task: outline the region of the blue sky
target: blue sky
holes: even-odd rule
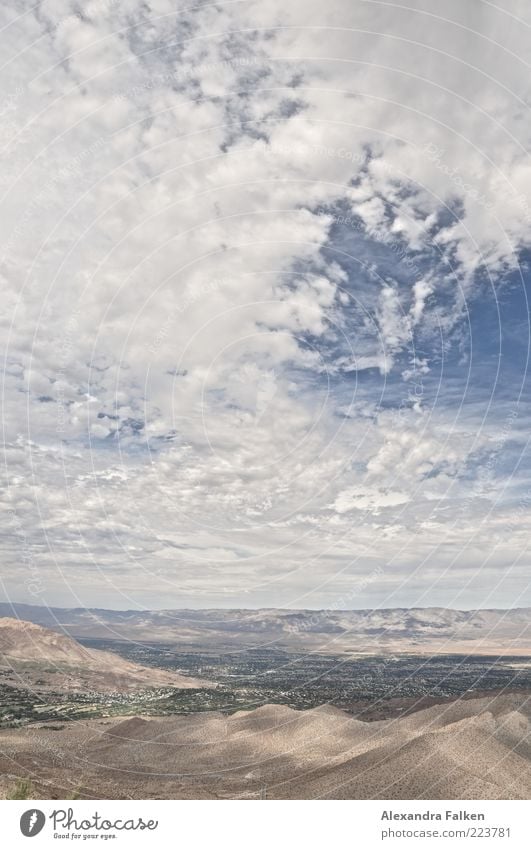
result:
[[[168,0],[93,0],[80,6],[70,0],[50,0],[39,5],[17,1],[2,9],[2,185],[3,395],[2,577],[4,597],[33,603],[111,607],[350,607],[395,606],[507,607],[527,605],[531,519],[530,407],[528,386],[531,190],[528,47],[531,18],[527,3],[513,0],[502,9],[479,0],[467,4],[348,2],[233,2],[187,6]]]

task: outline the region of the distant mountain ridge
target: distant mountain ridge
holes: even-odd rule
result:
[[[531,608],[493,609],[462,611],[436,607],[424,608],[394,608],[378,610],[332,610],[236,609],[232,610],[202,609],[118,611],[102,609],[68,608],[51,608],[21,604],[0,603],[0,615],[18,617],[76,638],[116,639],[174,643],[182,649],[213,646],[220,648],[266,646],[292,650],[375,653],[396,652],[531,655]]]

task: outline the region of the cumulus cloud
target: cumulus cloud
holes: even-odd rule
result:
[[[471,558],[464,556],[433,599],[451,602],[469,573],[473,583],[495,532],[510,564],[516,557],[514,535],[500,531],[498,512],[516,510],[490,484],[499,478],[514,495],[514,471],[525,492],[522,436],[528,416],[517,391],[520,363],[514,362],[503,403],[517,410],[509,429],[491,399],[500,374],[494,346],[485,351],[487,366],[475,383],[472,326],[486,301],[510,300],[529,244],[530,191],[527,52],[529,9],[520,1],[503,10],[484,3],[425,4],[357,3],[250,2],[177,8],[168,0],[93,0],[80,6],[70,0],[47,0],[36,7],[21,1],[3,9],[3,171],[0,209],[5,235],[0,276],[4,349],[4,552],[6,591],[26,601],[37,584],[43,599],[121,605],[138,604],[323,604],[344,593],[353,577],[383,563],[382,578],[366,587],[367,599],[384,601],[399,586],[410,604],[433,583],[431,568],[445,567],[478,535]],[[479,473],[489,462],[489,486]]]

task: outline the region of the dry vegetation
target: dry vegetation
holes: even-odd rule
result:
[[[531,791],[531,748],[529,742],[530,699],[519,693],[440,704],[398,719],[364,723],[329,705],[304,712],[273,704],[228,716],[217,713],[150,719],[137,717],[126,720],[96,720],[68,723],[62,728],[35,725],[1,732],[2,795],[9,795],[17,778],[31,781],[35,797],[68,798],[74,793],[82,798],[331,798],[464,799],[529,798]]]

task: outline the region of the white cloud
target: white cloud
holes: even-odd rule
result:
[[[463,315],[481,292],[477,269],[491,273],[496,288],[529,240],[528,84],[525,28],[506,12],[482,5],[474,21],[459,3],[419,8],[377,3],[281,4],[274,0],[177,10],[169,0],[93,0],[80,10],[69,0],[49,0],[34,9],[4,10],[4,163],[0,217],[6,233],[2,271],[6,464],[3,506],[10,517],[5,542],[8,590],[13,593],[21,554],[30,577],[33,562],[54,596],[64,578],[84,595],[100,584],[102,597],[166,600],[166,592],[199,604],[251,594],[252,600],[285,603],[309,592],[318,604],[322,586],[338,573],[337,584],[409,545],[416,532],[415,561],[468,538],[474,521],[455,527],[442,511],[458,496],[476,521],[469,494],[474,441],[446,408],[429,412],[420,383],[436,366],[435,342],[462,327]],[[387,385],[404,380],[391,398],[392,414],[380,411]],[[351,219],[340,240],[338,213]],[[514,3],[514,13],[528,18],[527,7]],[[411,563],[395,567],[406,578]],[[488,532],[477,551],[489,550]]]

